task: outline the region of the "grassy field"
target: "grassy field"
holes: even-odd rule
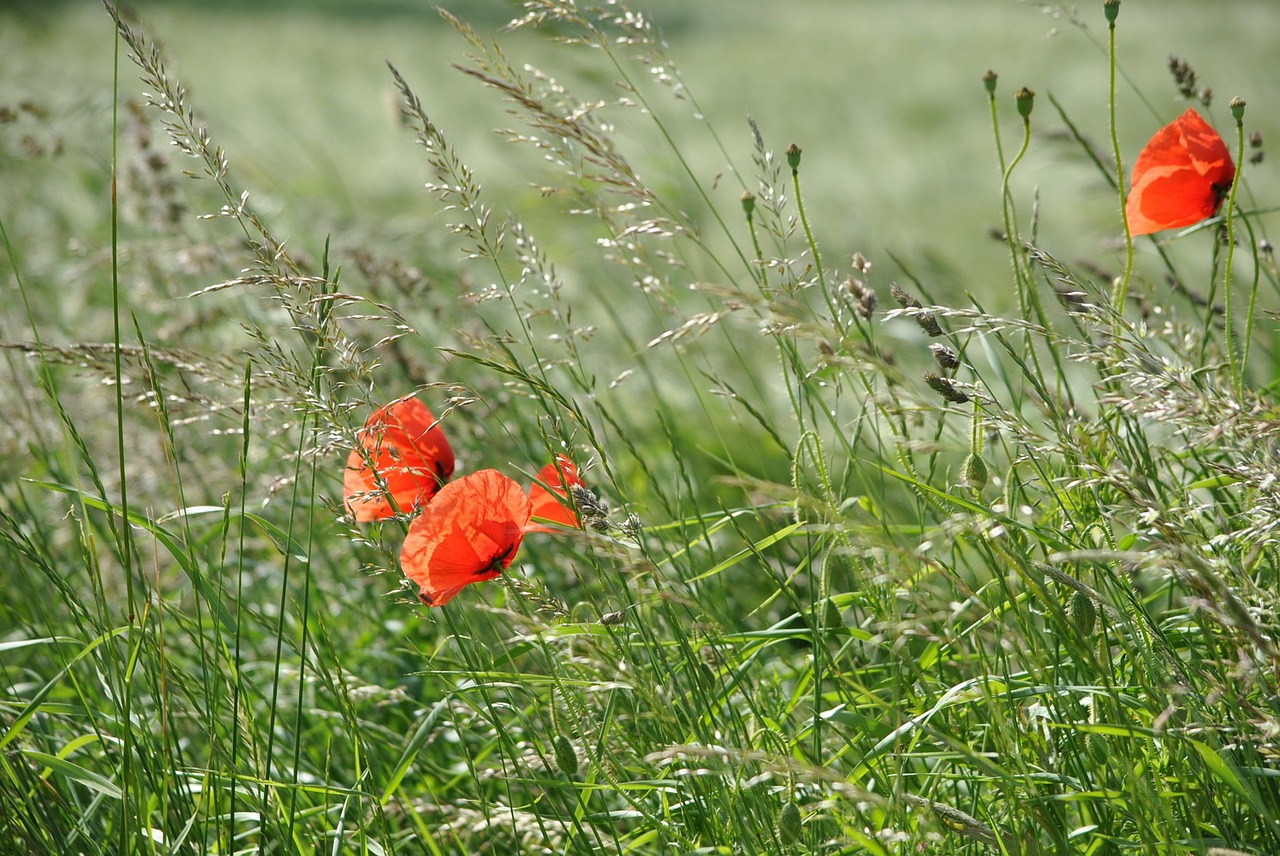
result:
[[[1280,15],[1269,2],[1123,4],[1111,45],[1101,2],[1068,9],[1013,2],[656,2],[589,12],[550,0],[528,4],[542,19],[502,30],[519,10],[497,2],[457,4],[455,20],[419,3],[135,3],[117,40],[112,15],[90,2],[0,7],[0,211],[5,381],[0,526],[0,853],[1253,854],[1280,853],[1280,568],[1276,549],[1277,271],[1267,235],[1277,188],[1271,156]],[[457,456],[455,479],[492,467],[525,486],[557,454],[576,461],[588,492],[573,495],[584,526],[529,532],[506,573],[431,609],[405,579],[399,551],[419,512],[363,524],[343,504],[344,463],[374,409],[412,392],[435,413]],[[1212,121],[1243,168],[1223,209],[1200,226],[1127,242],[1118,188],[1147,138],[1192,103]],[[1179,94],[1166,66],[1175,53],[1200,72],[1193,93]],[[1036,90],[1025,124],[1013,93]],[[1239,131],[1227,102],[1246,99]]]

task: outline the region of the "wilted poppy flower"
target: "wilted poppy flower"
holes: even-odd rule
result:
[[[536,481],[531,485],[529,494],[532,504],[532,516],[543,521],[558,523],[566,526],[581,527],[581,522],[569,494],[573,486],[582,484],[576,465],[564,456],[558,456],[555,462],[545,466],[539,471]],[[547,528],[536,523],[530,526],[531,531],[551,531]]]
[[[1235,166],[1225,143],[1216,131],[1193,109],[1189,108],[1178,118],[1158,131],[1145,146],[1135,162],[1126,210],[1130,234],[1135,236],[1196,224],[1217,212],[1235,176]]]
[[[420,600],[429,606],[443,606],[468,584],[497,578],[512,562],[521,543],[532,512],[532,502],[515,481],[493,469],[485,469],[445,485],[410,526],[401,552],[401,568],[407,577],[421,587]]]
[[[345,506],[357,521],[365,522],[392,518],[397,510],[407,512],[431,499],[452,474],[455,463],[454,454],[443,432],[430,410],[415,397],[406,396],[379,409],[372,414],[359,434],[360,445],[349,454],[344,475]]]

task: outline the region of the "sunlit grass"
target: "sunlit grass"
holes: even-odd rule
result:
[[[950,51],[947,10],[868,47],[928,56],[924,76],[953,60],[948,93],[909,103],[891,86],[872,96],[830,72],[795,77],[774,113],[766,90],[700,83],[748,25],[730,18],[675,79],[666,47],[646,21],[538,3],[546,22],[492,39],[489,20],[394,14],[395,42],[375,53],[353,47],[386,20],[308,22],[298,68],[274,77],[237,66],[217,84],[183,89],[185,60],[219,48],[165,22],[202,14],[182,6],[121,30],[123,93],[144,87],[158,107],[122,109],[117,124],[120,239],[74,203],[108,186],[93,111],[17,108],[6,152],[28,150],[0,195],[13,309],[1,315],[10,413],[0,504],[0,558],[9,568],[0,651],[0,848],[15,852],[1270,853],[1279,849],[1274,444],[1270,315],[1257,314],[1248,364],[1235,375],[1225,353],[1219,223],[1139,249],[1126,307],[1110,303],[1125,264],[1109,157],[1107,57],[1066,20],[1051,46],[1077,65],[1041,68],[1042,82],[1002,71],[987,97],[981,74],[1043,43],[1035,19]],[[555,454],[571,455],[603,508],[586,529],[530,534],[506,578],[469,587],[445,608],[423,608],[397,566],[408,517],[358,525],[343,515],[342,466],[370,410],[413,391],[439,416],[464,473],[494,466],[524,484]],[[1234,305],[1275,308],[1277,275],[1265,248],[1266,173],[1247,165],[1234,222]],[[1124,67],[1170,49],[1151,44],[1149,12],[1129,3],[1119,21]],[[286,93],[327,88],[337,104],[322,112],[246,97],[275,83]],[[778,40],[831,40],[816,3],[779,22]],[[1128,158],[1158,123],[1118,108],[1117,148]],[[1265,28],[1224,15],[1240,57]],[[1026,83],[1039,90],[1024,136],[1012,93]],[[1069,119],[1102,155],[1093,163],[1078,140],[1045,137]],[[252,57],[272,44],[266,27],[233,34]],[[716,30],[710,12],[680,8],[674,26]],[[448,45],[463,74],[424,58],[423,44]],[[1171,92],[1164,72],[1141,75],[1137,92]],[[846,120],[833,108],[832,85],[854,93]],[[1225,137],[1232,133],[1221,88],[1213,115]],[[120,330],[113,333],[111,277],[119,276]],[[1259,96],[1244,127],[1271,121]],[[497,122],[519,139],[482,143]],[[1083,22],[1105,34],[1100,7]]]

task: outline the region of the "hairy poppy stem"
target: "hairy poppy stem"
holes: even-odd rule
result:
[[[1119,143],[1116,116],[1116,79],[1117,75],[1115,25],[1119,2],[1103,4],[1108,22],[1108,55],[1109,77],[1108,104],[1110,134],[1116,171],[1118,194],[1126,245],[1126,260],[1124,273],[1112,296],[1112,305],[1116,318],[1122,317],[1134,264],[1134,246],[1129,224],[1123,162]]]
[[[1241,395],[1244,367],[1248,354],[1248,345],[1252,327],[1253,305],[1252,301],[1245,335],[1244,354],[1238,358],[1234,330],[1234,302],[1232,294],[1233,261],[1236,243],[1235,236],[1235,201],[1243,170],[1244,158],[1244,141],[1243,120],[1245,101],[1237,96],[1229,103],[1237,131],[1237,148],[1236,163],[1241,164],[1241,168],[1236,170],[1231,183],[1226,204],[1225,223],[1227,246],[1227,254],[1224,268],[1225,342],[1233,392],[1238,400]]]

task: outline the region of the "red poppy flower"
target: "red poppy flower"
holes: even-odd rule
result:
[[[357,521],[365,522],[393,517],[397,510],[407,512],[431,499],[453,472],[455,461],[453,452],[442,430],[429,409],[413,396],[406,396],[379,409],[372,414],[359,434],[360,446],[350,452],[344,475],[345,506]]]
[[[573,486],[582,484],[576,465],[564,456],[558,456],[555,462],[544,466],[538,473],[537,480],[531,485],[529,494],[532,504],[532,517],[572,527],[581,527],[581,522],[569,493]],[[530,531],[551,531],[548,527],[535,524],[530,526]]]
[[[1160,230],[1192,225],[1213,215],[1217,212],[1235,176],[1235,166],[1225,143],[1216,131],[1193,109],[1189,108],[1178,118],[1158,131],[1145,146],[1135,162],[1126,211],[1131,236],[1149,234]]]
[[[420,600],[429,606],[439,606],[448,602],[469,584],[497,578],[512,562],[521,543],[532,512],[532,502],[515,481],[493,469],[485,469],[445,485],[410,526],[401,553],[401,567],[406,576],[421,587]]]

